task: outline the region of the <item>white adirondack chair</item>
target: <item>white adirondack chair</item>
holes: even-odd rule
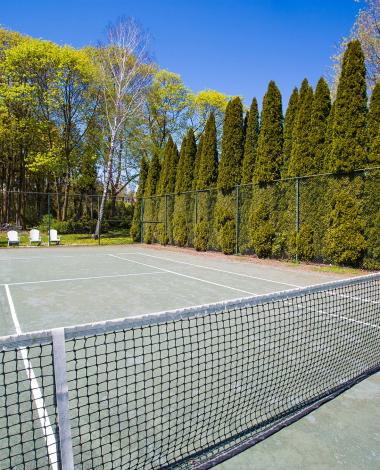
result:
[[[8,244],[8,246],[15,245],[19,245],[20,242],[18,232],[14,230],[12,230],[7,232]]]
[[[40,246],[42,241],[41,238],[39,230],[35,229],[31,229],[29,235],[30,240],[30,244],[31,246],[34,242],[35,243],[39,246]]]
[[[52,243],[56,243],[54,244],[59,245],[61,240],[60,237],[61,236],[58,236],[57,230],[53,229],[50,229],[49,236],[49,242]]]

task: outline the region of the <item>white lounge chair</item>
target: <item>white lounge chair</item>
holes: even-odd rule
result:
[[[29,235],[30,240],[30,244],[31,246],[34,242],[35,243],[39,246],[40,246],[42,241],[41,238],[39,230],[35,229],[31,229]]]
[[[61,240],[60,237],[61,236],[58,236],[57,230],[53,229],[50,229],[49,236],[49,242],[52,243],[56,243],[54,244],[59,245]]]
[[[15,245],[19,245],[20,242],[18,232],[14,230],[12,230],[7,232],[8,244],[8,246]]]

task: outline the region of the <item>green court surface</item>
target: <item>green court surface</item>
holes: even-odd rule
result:
[[[0,251],[0,336],[110,320],[222,301],[271,293],[333,281],[340,278],[337,274],[309,270],[297,266],[259,263],[229,258],[219,254],[200,254],[191,251],[130,245],[126,246],[70,248],[66,247],[9,249]],[[236,457],[220,465],[224,469],[339,469],[376,469],[380,467],[380,407],[380,375],[376,374],[306,417]],[[339,359],[338,352],[333,356]]]
[[[25,332],[100,321],[143,314],[292,289],[338,279],[336,275],[306,271],[293,268],[268,266],[247,262],[232,261],[227,257],[141,247],[137,245],[111,247],[9,249],[0,252],[0,284],[8,284],[21,330]],[[1,313],[0,336],[12,334],[15,330],[4,287],[0,291],[0,303]]]

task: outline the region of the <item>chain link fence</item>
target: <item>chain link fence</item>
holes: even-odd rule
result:
[[[197,190],[184,193],[155,196],[142,199],[140,219],[141,239],[146,243],[158,243],[192,247],[200,251],[212,250],[238,254],[254,254],[261,257],[351,265],[372,269],[380,268],[380,167],[355,171],[349,175],[326,174],[303,177],[288,178],[263,185],[255,184],[242,185],[223,192],[216,189]]]
[[[125,197],[108,198],[103,218],[99,237],[94,237],[95,228],[98,218],[101,199],[101,195],[24,192],[2,191],[0,195],[0,247],[7,244],[7,232],[12,229],[19,232],[22,245],[27,245],[29,241],[29,230],[39,228],[43,243],[49,244],[49,232],[51,228],[57,230],[63,244],[102,244],[125,243],[130,241],[129,234],[133,213],[134,201]]]

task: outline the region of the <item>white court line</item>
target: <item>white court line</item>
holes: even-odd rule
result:
[[[317,310],[318,313],[321,313],[325,315],[330,316],[350,322],[359,324],[371,327],[371,328],[380,329],[380,325],[378,325],[366,322],[360,320],[356,320],[348,317],[344,315],[339,315],[327,312],[324,310]],[[301,305],[293,305],[290,300],[285,302],[301,311],[305,311],[304,307]],[[311,313],[315,310],[311,307],[309,307],[308,312]]]
[[[50,464],[53,470],[58,470],[57,457],[57,447],[55,437],[45,405],[41,390],[39,387],[31,362],[28,358],[27,349],[21,347],[20,352],[24,365],[28,379],[30,383],[31,390],[36,409],[39,417],[42,432],[44,436],[48,451]],[[12,318],[17,334],[22,334],[22,332],[17,316],[12,297],[10,291],[9,286],[6,284],[4,285]]]
[[[107,256],[113,257],[124,261],[128,261],[137,264],[147,267],[152,268],[158,269],[164,272],[187,278],[205,283],[232,290],[248,294],[251,296],[258,296],[258,294],[246,291],[241,289],[235,288],[230,286],[199,278],[193,276],[187,275],[174,271],[144,263],[127,258],[123,258],[119,256],[111,254],[107,254]]]
[[[70,255],[64,256],[52,256],[46,255],[48,256],[44,256],[36,257],[37,256],[29,257],[14,257],[4,258],[0,258],[0,262],[3,261],[23,260],[32,261],[38,259],[47,259],[49,260],[55,258],[72,258],[75,256],[68,256]]]
[[[124,255],[136,255],[145,256],[153,258],[160,259],[175,263],[182,264],[204,269],[211,270],[243,277],[248,278],[265,281],[266,282],[293,287],[299,288],[303,287],[303,286],[282,282],[260,277],[226,270],[202,265],[195,264],[187,262],[175,260],[169,258],[158,256],[151,255],[139,252],[134,253],[128,252],[119,253],[117,254]]]
[[[66,282],[86,280],[106,279],[109,278],[122,278],[132,276],[139,276],[157,274],[164,274],[159,271],[150,271],[152,272],[135,273],[123,274],[113,275],[93,276],[89,277],[67,278],[55,279],[45,280],[33,281],[17,282],[4,284],[0,284],[6,286],[6,285],[11,286],[27,285],[34,284],[50,283],[61,282]]]

